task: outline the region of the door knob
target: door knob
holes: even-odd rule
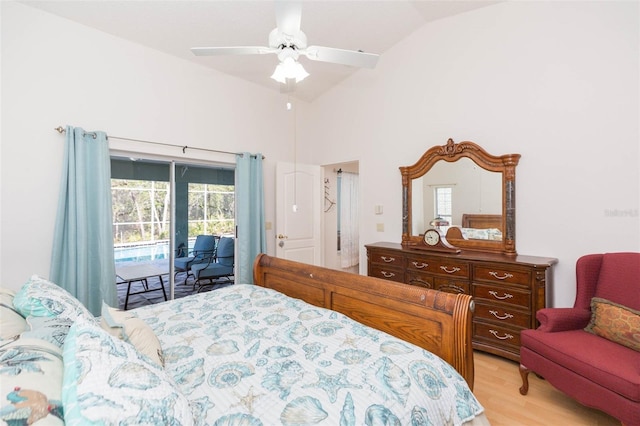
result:
[[[278,234],[277,237],[278,239],[283,240],[281,239],[285,239],[289,238],[287,236],[282,234]]]

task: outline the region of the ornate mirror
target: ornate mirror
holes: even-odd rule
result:
[[[406,247],[419,247],[426,229],[435,228],[445,235],[449,244],[461,249],[485,251],[515,255],[515,168],[520,158],[520,154],[510,154],[499,156],[490,155],[478,145],[468,141],[456,143],[450,138],[445,145],[431,147],[413,166],[401,167],[403,194],[403,226],[402,245]]]

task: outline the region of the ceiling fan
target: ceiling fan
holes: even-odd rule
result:
[[[269,46],[207,47],[195,47],[190,49],[196,56],[227,55],[250,55],[276,53],[280,62],[271,77],[281,83],[288,84],[292,81],[299,82],[309,75],[297,60],[301,54],[312,60],[340,64],[357,67],[374,68],[380,55],[365,52],[318,46],[307,46],[307,37],[300,28],[301,20],[301,2],[275,1],[276,22],[277,26],[269,35]]]

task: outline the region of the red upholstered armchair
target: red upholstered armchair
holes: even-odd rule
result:
[[[532,371],[543,377],[556,388],[583,404],[604,411],[629,426],[640,425],[640,253],[608,253],[587,255],[578,259],[576,266],[577,292],[574,308],[549,308],[538,310],[537,317],[541,325],[536,330],[524,330],[521,334],[521,360],[520,370],[523,383],[519,393],[526,395],[528,391],[528,373]],[[585,327],[591,328],[592,332],[585,331]]]

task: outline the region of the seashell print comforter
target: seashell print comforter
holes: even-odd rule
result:
[[[142,307],[131,311],[151,326],[161,342],[166,370],[190,402],[197,425],[206,425],[460,425],[482,414],[483,408],[471,392],[463,378],[448,364],[436,356],[418,347],[354,321],[339,313],[310,305],[272,290],[256,286],[236,284],[228,287],[156,305]]]

